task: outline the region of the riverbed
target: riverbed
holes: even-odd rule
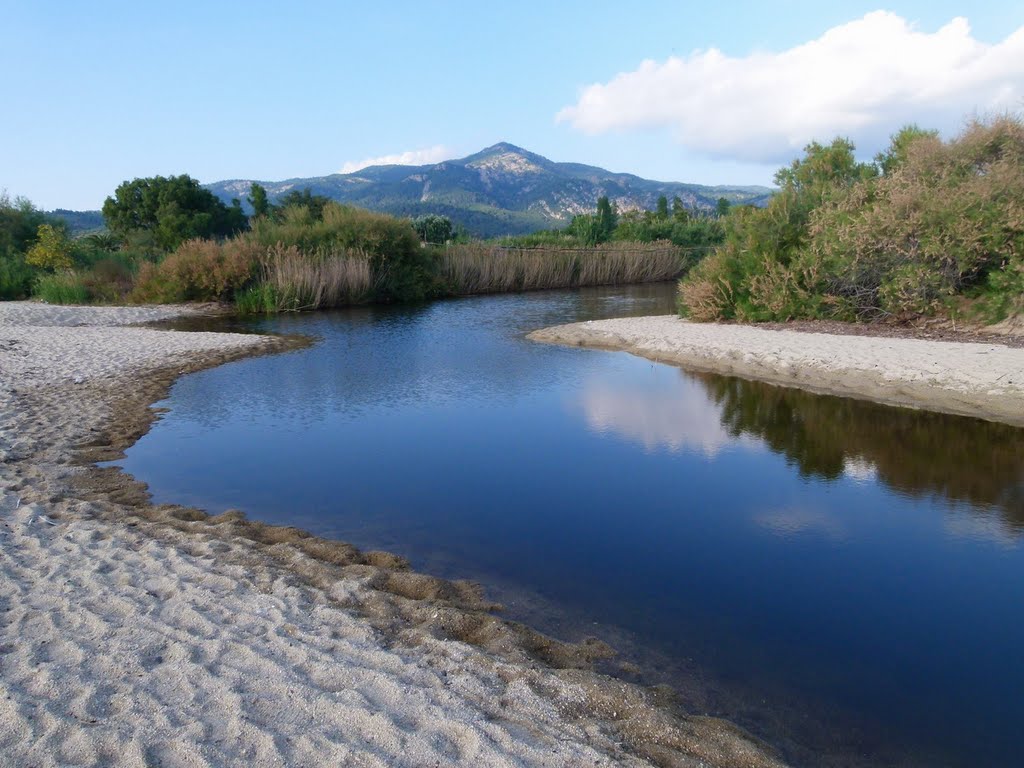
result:
[[[548,346],[525,339],[527,332],[560,323],[673,312],[673,287],[645,286],[460,299],[410,307],[365,307],[312,315],[214,323],[220,329],[307,335],[318,340],[312,348],[234,363],[183,377],[160,406],[168,410],[118,465],[149,485],[155,501],[198,506],[214,513],[238,507],[254,518],[401,554],[422,572],[480,581],[510,616],[570,640],[596,634],[621,652],[604,669],[631,680],[673,685],[686,710],[728,717],[778,747],[797,765],[1011,765],[1018,758],[1024,670],[1015,657],[1024,640],[1024,430],[1003,424],[828,396],[687,370],[622,353]]]

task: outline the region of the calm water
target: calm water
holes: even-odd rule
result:
[[[120,465],[149,484],[157,501],[196,505],[214,512],[240,507],[256,518],[407,555],[417,569],[449,577],[477,579],[517,617],[566,638],[600,635],[640,666],[642,682],[670,682],[690,710],[728,716],[776,745],[796,764],[1019,765],[1024,761],[1024,430],[974,420],[908,411],[678,370],[624,354],[539,345],[522,338],[529,329],[582,319],[672,312],[671,286],[470,298],[414,307],[379,307],[252,321],[257,330],[313,335],[321,342],[303,351],[234,363],[180,379],[163,405],[171,409]]]

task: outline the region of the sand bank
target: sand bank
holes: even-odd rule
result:
[[[212,518],[197,510],[150,505],[144,488],[115,470],[97,470],[89,461],[114,457],[148,427],[154,415],[148,408],[179,374],[246,355],[287,350],[290,341],[264,337],[157,330],[126,325],[192,312],[182,308],[64,308],[26,303],[0,303],[0,750],[5,765],[360,765],[669,765],[774,766],[782,763],[744,733],[717,719],[685,716],[673,708],[670,694],[622,683],[581,668],[608,650],[599,644],[564,645],[495,616],[477,588],[409,572],[401,558],[318,539],[293,529],[260,525],[232,512]]]
[[[1024,349],[993,343],[972,343],[787,331],[739,325],[696,324],[668,315],[583,322],[549,328],[530,333],[529,338],[537,341],[612,350],[624,350],[657,361],[708,372],[735,375],[817,392],[866,399],[888,404],[970,416],[1024,426]]]

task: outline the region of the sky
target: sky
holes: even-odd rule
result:
[[[351,171],[372,162],[425,163],[467,155],[504,140],[559,161],[580,162],[654,179],[709,184],[770,184],[775,170],[795,158],[809,141],[848,136],[867,159],[885,145],[888,136],[910,121],[954,136],[969,117],[1024,111],[1024,4],[1019,0],[841,3],[783,1],[720,3],[648,0],[644,3],[562,2],[262,2],[71,2],[0,0],[0,66],[5,76],[0,111],[0,189],[45,208],[95,209],[127,178],[187,173],[203,182],[231,179],[277,180]]]

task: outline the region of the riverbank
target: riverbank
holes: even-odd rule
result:
[[[922,339],[804,332],[751,326],[688,322],[671,315],[583,322],[543,329],[529,334],[531,340],[565,345],[627,351],[653,360],[702,371],[744,377],[815,392],[870,400],[885,404],[924,409],[1024,426],[1024,349],[1007,346],[994,339],[984,342],[935,341]]]
[[[587,662],[608,652],[600,643],[563,644],[496,616],[475,585],[446,582],[409,571],[401,558],[246,520],[239,512],[210,517],[198,510],[150,504],[144,488],[117,470],[94,468],[93,461],[112,458],[144,433],[156,415],[149,408],[180,374],[248,355],[283,352],[302,340],[215,333],[185,333],[127,326],[196,312],[185,308],[75,308],[0,302],[0,679],[0,748],[12,765],[84,764],[312,765],[326,762],[360,765],[688,765],[773,766],[781,763],[747,736],[721,720],[685,716],[673,708],[670,694],[629,685],[587,671]]]

